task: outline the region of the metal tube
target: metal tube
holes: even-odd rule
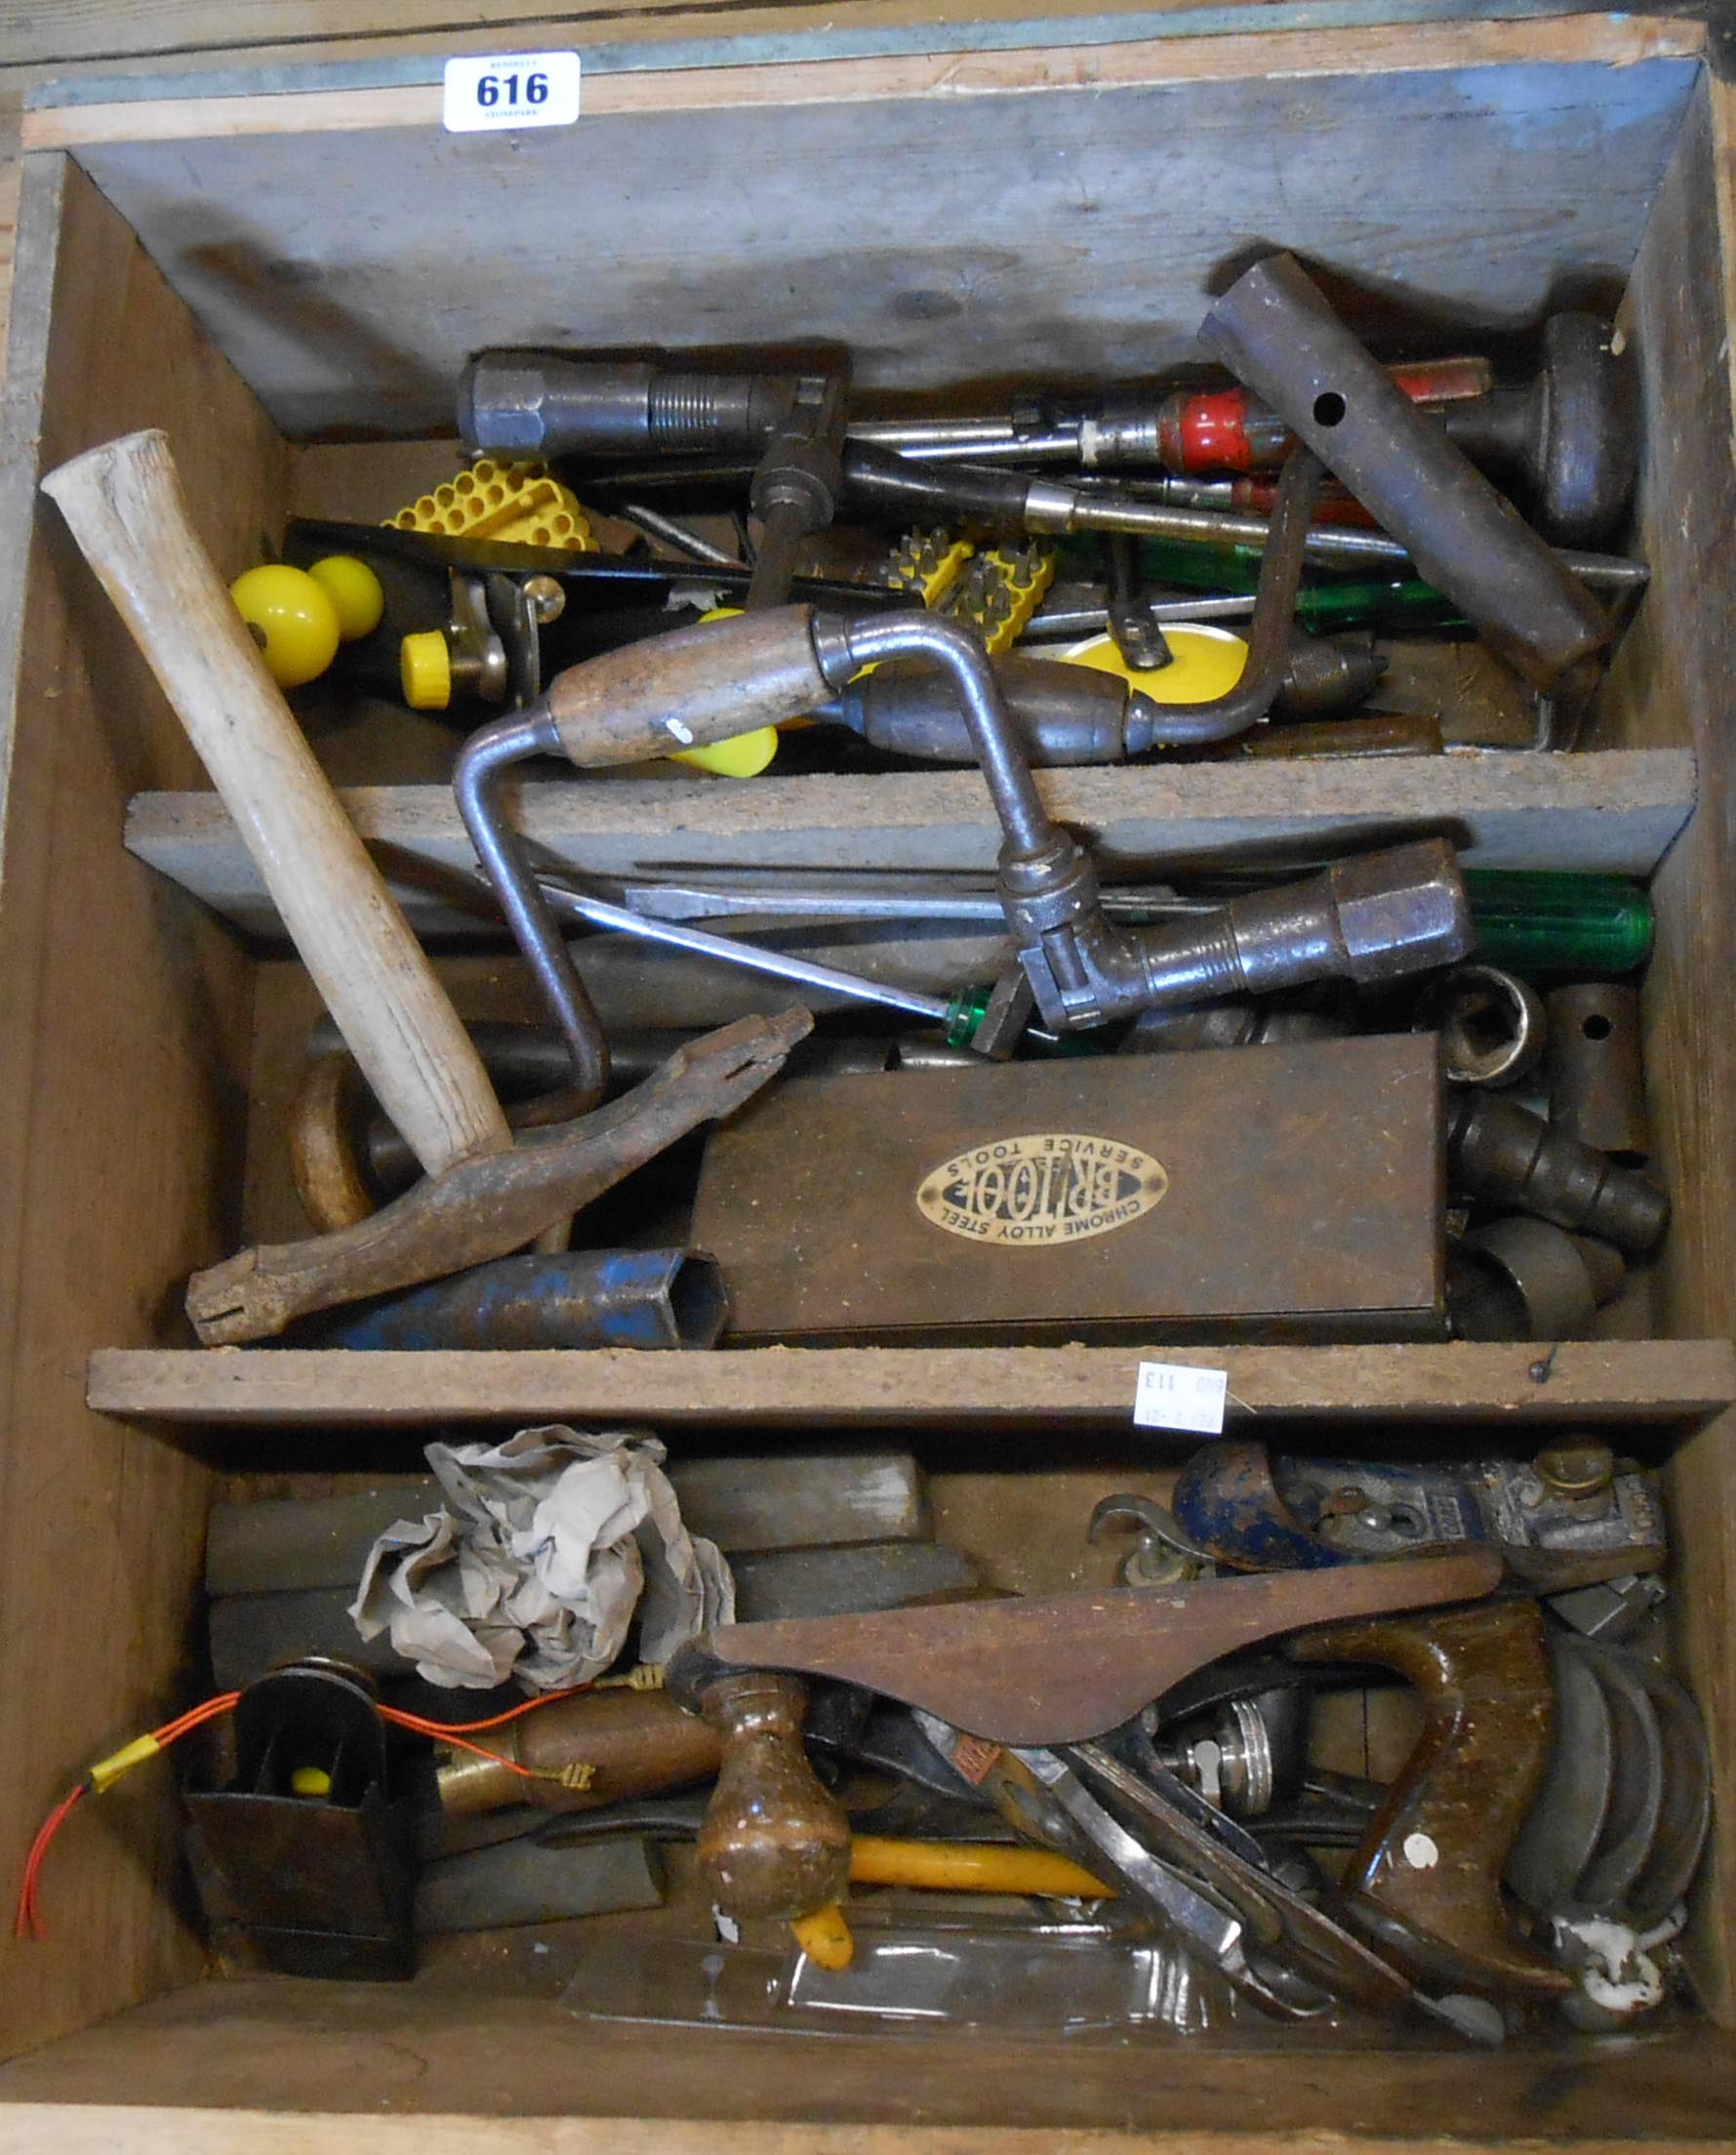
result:
[[[505,830],[499,791],[501,772],[532,753],[561,753],[561,741],[544,704],[523,712],[506,715],[474,732],[462,747],[454,768],[453,785],[461,816],[513,935],[533,970],[566,1040],[572,1061],[577,1097],[571,1113],[583,1113],[602,1102],[609,1080],[609,1048],[594,1008],[534,882]]]
[[[726,550],[704,539],[678,522],[641,504],[620,504],[614,513],[652,537],[660,539],[692,559],[712,566],[741,570],[744,565]]]
[[[1624,983],[1605,981],[1564,986],[1552,991],[1548,999],[1549,1040],[1547,1071],[1551,1125],[1613,1155],[1620,1166],[1642,1166],[1652,1152],[1645,1098],[1640,1001],[1636,989]]]
[[[979,761],[1006,836],[1006,852],[1017,858],[1033,858],[1050,847],[1057,830],[1042,805],[1029,765],[1019,747],[1005,703],[982,641],[962,627],[933,615],[904,612],[840,625],[853,671],[883,660],[904,657],[925,658],[950,675]]]
[[[1166,505],[1107,488],[1100,496],[1077,485],[1059,486],[1037,480],[1039,508],[1066,520],[1051,525],[1030,521],[1030,530],[1117,532],[1201,543],[1226,548],[1267,546],[1272,525],[1262,516]],[[1329,567],[1371,566],[1383,571],[1414,569],[1433,583],[1438,581],[1415,556],[1411,548],[1386,531],[1336,525],[1312,525],[1307,537],[1306,560]],[[1550,549],[1537,542],[1560,568],[1591,589],[1620,591],[1642,590],[1650,580],[1647,564],[1624,556],[1573,549]],[[1063,493],[1073,498],[1069,504],[1050,503]]]
[[[927,462],[969,461],[1023,461],[1074,464],[1080,456],[1081,425],[1077,421],[1020,431],[1009,419],[852,421],[846,429],[846,438]]]
[[[1267,401],[1414,557],[1422,574],[1460,605],[1494,647],[1536,688],[1581,696],[1594,680],[1611,630],[1602,611],[1438,426],[1424,418],[1333,312],[1292,255],[1277,254],[1254,264],[1218,301],[1199,329],[1200,345]],[[1340,530],[1332,538],[1356,543],[1367,535]]]
[[[552,356],[507,350],[481,352],[465,366],[459,384],[458,412],[460,434],[470,449],[521,457],[618,459],[649,450],[670,454],[755,452],[789,403],[795,378],[758,373],[670,369],[645,362]]]
[[[651,918],[544,877],[538,879],[538,889],[554,913],[644,940],[717,959],[797,985],[892,1008],[941,1024],[949,1022],[949,1006],[944,998],[872,981],[787,954],[715,935],[683,922]]]
[[[782,500],[773,503],[762,517],[759,542],[744,605],[749,611],[779,606],[787,598],[794,576],[794,565],[803,542],[818,528],[811,514],[800,504]]]
[[[863,508],[912,520],[968,517],[999,530],[1059,534],[1089,531],[1175,540],[1226,549],[1269,546],[1273,523],[1258,515],[1188,508],[1147,498],[1143,483],[1022,477],[1016,470],[962,461],[938,465],[852,441],[845,446],[845,483]],[[1385,531],[1313,524],[1306,535],[1305,559],[1326,567],[1405,568],[1413,561],[1409,547]],[[1530,534],[1537,550],[1588,585],[1620,590],[1643,589],[1649,574],[1644,564],[1610,555],[1550,549]],[[1458,455],[1444,436],[1433,429],[1443,447]]]
[[[1176,598],[1151,601],[1147,607],[1151,618],[1161,626],[1243,621],[1254,612],[1255,592],[1200,595],[1196,598]],[[1070,640],[1087,637],[1108,630],[1107,604],[1068,603],[1056,607],[1042,606],[1030,621],[1020,642]]]
[[[1667,1194],[1636,1172],[1501,1095],[1466,1089],[1449,1094],[1446,1127],[1448,1183],[1472,1199],[1528,1212],[1565,1230],[1602,1239],[1629,1255],[1646,1255],[1663,1237],[1671,1213]]]
[[[319,1346],[356,1351],[504,1350],[578,1349],[691,1350],[714,1347],[728,1315],[728,1297],[715,1261],[677,1248],[522,1255],[487,1263],[343,1316],[320,1333]]]
[[[1092,492],[1074,484],[1032,483],[1027,513],[1028,528],[1036,531],[1122,534],[1232,547],[1269,545],[1274,525],[1262,517],[1146,501],[1118,491]],[[1329,566],[1385,566],[1409,562],[1408,549],[1383,532],[1321,524],[1308,530],[1304,557],[1312,563]]]
[[[1123,931],[1110,960],[1116,973],[1137,975],[1136,1009],[1161,1009],[1243,992],[1263,993],[1335,976],[1371,984],[1464,956],[1474,939],[1471,915],[1449,844],[1432,838],[1336,864],[1323,874],[1237,898],[1222,913],[1196,922]]]
[[[953,921],[1004,927],[1004,916],[998,896],[990,889],[973,890],[945,875],[880,876],[877,888],[871,871],[866,878],[807,876],[792,871],[786,881],[767,884],[677,881],[625,885],[622,896],[628,909],[641,916],[677,921],[731,917],[745,918],[837,919],[851,922]],[[1155,915],[1193,915],[1218,911],[1222,901],[1186,899],[1168,885],[1104,890],[1100,898],[1107,915],[1147,921]]]

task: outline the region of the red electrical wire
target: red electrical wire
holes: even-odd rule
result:
[[[448,1725],[407,1714],[397,1709],[380,1708],[384,1717],[405,1728],[438,1736],[451,1732],[471,1733],[481,1732],[516,1720],[544,1706],[580,1693],[592,1687],[586,1684],[537,1694],[493,1717],[465,1723]]]
[[[23,1866],[15,1921],[15,1936],[38,1940],[44,1937],[37,1896],[40,1872],[50,1845],[64,1820],[84,1796],[100,1793],[111,1779],[207,1723],[232,1711],[242,1695],[237,1689],[210,1697],[128,1745],[80,1779],[45,1817],[31,1844]],[[376,1707],[381,1718],[409,1731],[442,1741],[497,1763],[527,1779],[542,1777],[536,1770],[464,1739],[470,1734],[501,1727],[543,1706],[591,1687],[579,1685],[533,1697],[498,1715],[466,1723],[447,1725],[384,1706]],[[104,1777],[103,1769],[114,1766],[114,1771]]]
[[[38,1830],[25,1860],[15,1924],[15,1936],[41,1940],[44,1934],[37,1907],[36,1891],[41,1864],[51,1841],[64,1819],[89,1789],[89,1782],[81,1781],[72,1788],[49,1813]]]

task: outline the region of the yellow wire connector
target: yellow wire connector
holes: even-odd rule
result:
[[[594,1689],[626,1688],[637,1691],[662,1690],[666,1683],[664,1665],[641,1663],[625,1672],[603,1676],[594,1680],[590,1687]]]
[[[161,1753],[163,1746],[154,1734],[148,1733],[138,1737],[113,1754],[90,1768],[86,1777],[94,1793],[102,1793],[116,1780],[133,1769],[151,1760]]]

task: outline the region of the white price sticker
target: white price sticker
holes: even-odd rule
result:
[[[581,56],[573,51],[448,59],[444,71],[443,119],[446,130],[459,132],[566,125],[576,122],[580,112]]]
[[[1132,1416],[1135,1425],[1215,1435],[1223,1433],[1227,1395],[1227,1371],[1207,1368],[1144,1362],[1140,1362]]]

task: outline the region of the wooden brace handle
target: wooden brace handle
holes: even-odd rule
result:
[[[610,652],[558,674],[546,693],[548,711],[567,756],[583,768],[661,758],[804,714],[832,694],[815,655],[807,606],[787,606],[697,625]]]
[[[155,429],[129,434],[71,459],[42,480],[155,675],[249,848],[286,927],[376,1095],[430,1175],[464,1159],[505,1149],[512,1141],[487,1074],[425,956],[266,669],[191,522],[167,437]]]

